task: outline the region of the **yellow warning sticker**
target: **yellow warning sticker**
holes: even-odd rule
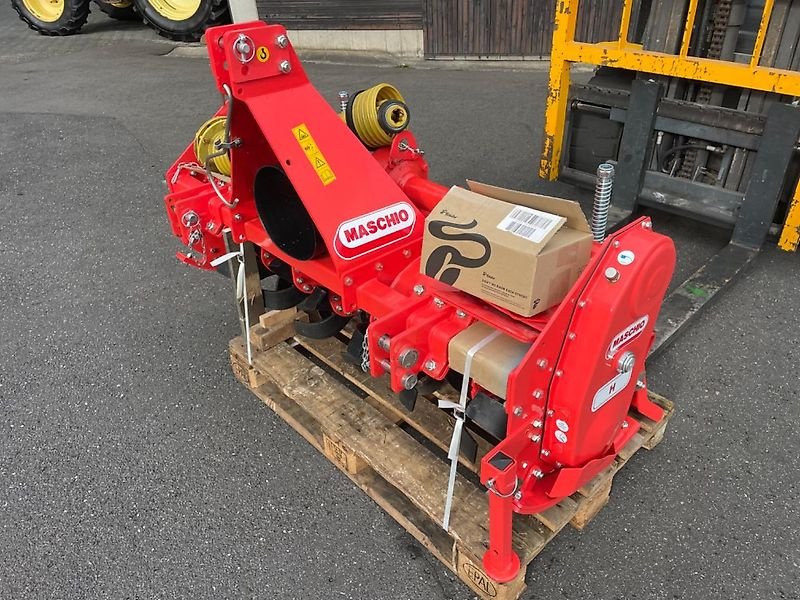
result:
[[[263,63],[268,61],[270,54],[268,48],[264,46],[259,46],[256,52],[256,56],[259,61]]]
[[[308,128],[305,124],[302,124],[292,129],[293,134],[300,145],[307,158],[324,185],[332,183],[336,178],[326,159],[320,150],[310,133]]]

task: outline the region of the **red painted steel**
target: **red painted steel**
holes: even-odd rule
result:
[[[512,513],[536,513],[575,492],[610,463],[639,427],[627,414],[632,404],[653,420],[662,414],[645,396],[644,361],[653,338],[653,328],[675,264],[675,251],[671,239],[652,231],[650,219],[639,219],[595,246],[589,263],[564,300],[557,307],[531,318],[517,316],[419,273],[419,259],[425,218],[448,189],[427,179],[428,167],[410,131],[396,135],[391,146],[369,151],[309,82],[290,44],[282,47],[283,27],[256,22],[208,29],[207,35],[212,72],[221,93],[230,88],[233,100],[231,123],[231,181],[218,184],[224,203],[213,190],[205,173],[185,166],[197,161],[190,145],[167,172],[169,192],[165,199],[172,230],[192,251],[178,257],[195,266],[210,270],[210,262],[224,253],[223,230],[229,230],[236,241],[255,242],[266,259],[277,258],[290,266],[294,285],[306,294],[319,285],[329,291],[333,311],[346,316],[361,310],[370,314],[368,337],[371,375],[382,376],[388,365],[392,388],[401,392],[407,377],[423,373],[440,380],[448,371],[448,345],[454,336],[478,320],[532,346],[510,376],[504,405],[508,418],[507,435],[481,462],[481,481],[489,487],[490,545],[483,562],[488,574],[498,581],[510,581],[519,571],[519,560],[512,548]],[[261,221],[254,196],[254,178],[264,166],[279,167],[286,174],[319,233],[322,248],[309,260],[294,259],[271,240]],[[235,48],[242,38],[268,60],[247,59]],[[414,365],[401,366],[400,354],[413,347],[419,354]],[[388,348],[377,343],[383,335],[392,340]]]

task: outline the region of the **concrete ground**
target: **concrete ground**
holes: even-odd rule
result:
[[[238,332],[227,281],[179,265],[163,209],[163,172],[219,102],[205,60],[163,56],[172,48],[138,25],[119,25],[98,14],[80,37],[48,40],[31,33],[5,4],[0,9],[0,121],[2,125],[0,192],[0,465],[0,598],[21,598],[469,598],[470,592],[340,473],[231,377],[226,352],[227,340]],[[664,442],[654,452],[638,454],[616,478],[611,502],[585,532],[564,531],[530,568],[528,598],[657,599],[800,598],[800,535],[798,531],[798,349],[800,259],[768,245],[750,272],[665,353],[650,363],[650,385],[677,402],[678,412]],[[307,64],[311,79],[333,102],[336,91],[389,80],[402,89],[414,110],[414,127],[437,180],[454,184],[468,177],[510,187],[576,196],[571,187],[537,181],[534,168],[539,146],[546,75],[543,69],[483,71]],[[723,234],[655,213],[656,227],[676,237],[683,277],[726,241]]]

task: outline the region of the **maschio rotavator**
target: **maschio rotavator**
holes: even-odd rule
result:
[[[392,388],[412,408],[418,391],[449,381],[461,391],[462,403],[453,410],[458,422],[465,419],[493,435],[497,445],[481,460],[481,481],[488,488],[489,544],[483,559],[487,573],[499,582],[512,580],[520,568],[511,541],[513,513],[536,513],[566,498],[610,464],[639,427],[627,414],[630,408],[658,420],[662,410],[647,399],[644,362],[653,339],[653,327],[674,268],[675,254],[672,240],[653,231],[649,218],[640,218],[606,237],[603,215],[592,215],[595,240],[588,264],[559,304],[530,318],[516,315],[420,273],[420,256],[425,219],[448,190],[428,179],[428,167],[408,127],[409,110],[398,90],[385,83],[349,96],[341,93],[339,113],[310,84],[282,26],[257,22],[213,28],[206,33],[211,69],[224,102],[167,173],[166,207],[173,231],[189,249],[178,257],[190,265],[210,270],[226,255],[225,234],[237,243],[251,242],[260,250],[265,306],[275,309],[297,307],[311,316],[297,323],[297,334],[317,338],[335,335],[347,325],[354,331],[348,353],[374,377],[389,376]],[[474,352],[488,339],[500,336],[525,345],[524,353],[505,374],[505,389],[491,389],[469,371]],[[471,328],[486,331],[460,360],[461,373],[452,369],[452,339]]]

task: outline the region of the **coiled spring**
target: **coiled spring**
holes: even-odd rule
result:
[[[614,165],[607,163],[602,163],[597,167],[596,182],[591,221],[591,229],[594,241],[600,243],[604,241],[607,229],[609,209],[611,201],[614,173]]]

